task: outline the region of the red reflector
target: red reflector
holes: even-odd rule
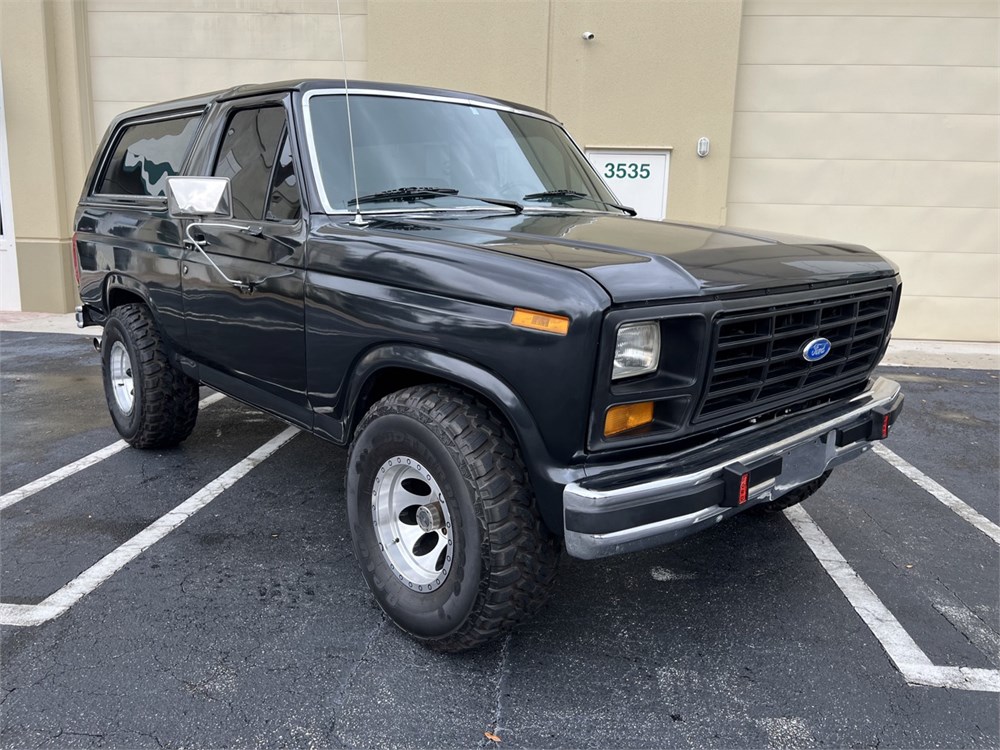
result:
[[[749,480],[749,473],[743,473],[740,480],[738,499],[738,504],[743,504],[748,500]]]
[[[77,244],[77,232],[73,233],[71,246],[72,250],[72,257],[75,280],[78,287],[80,284],[81,278],[81,274],[79,254]]]
[[[890,420],[890,415],[886,413],[883,417],[881,436],[884,440],[886,438],[889,432]]]

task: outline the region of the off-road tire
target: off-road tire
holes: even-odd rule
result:
[[[471,649],[499,636],[538,611],[546,600],[556,573],[560,545],[540,519],[516,442],[505,425],[487,405],[455,387],[423,384],[393,393],[373,405],[359,426],[350,450],[347,479],[348,514],[357,560],[378,603],[395,624],[433,650],[455,652]],[[436,590],[419,593],[398,576],[380,549],[373,514],[376,472],[397,455],[411,457],[435,477],[448,506],[453,544],[450,568]]]
[[[803,502],[821,488],[825,484],[832,471],[827,471],[819,477],[793,490],[774,501],[754,506],[753,511],[765,514],[773,514]]]
[[[116,307],[109,316],[105,325],[101,348],[102,373],[107,403],[115,426],[122,438],[135,448],[150,449],[176,446],[190,435],[195,426],[198,410],[198,383],[172,366],[151,311],[144,304],[132,303]],[[110,358],[115,342],[121,342],[128,354],[134,387],[134,404],[129,412],[123,411],[112,392]]]

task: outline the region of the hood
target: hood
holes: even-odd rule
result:
[[[759,292],[786,287],[845,283],[895,275],[895,267],[868,248],[819,240],[753,233],[743,230],[644,220],[619,215],[595,213],[526,213],[518,215],[440,215],[434,218],[394,216],[373,221],[372,230],[426,240],[472,246],[580,270],[598,282],[618,305],[671,298]]]

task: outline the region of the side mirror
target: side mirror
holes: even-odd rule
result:
[[[172,218],[193,219],[219,218],[232,219],[232,204],[229,177],[188,177],[174,176],[167,178],[166,187],[169,214]]]

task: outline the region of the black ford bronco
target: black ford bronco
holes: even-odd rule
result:
[[[872,374],[888,343],[900,296],[900,277],[889,263],[863,247],[634,218],[615,198],[555,118],[536,109],[465,93],[373,83],[311,80],[238,88],[135,110],[113,121],[90,171],[75,219],[74,252],[81,299],[77,322],[104,327],[100,346],[106,397],[115,427],[136,448],[172,447],[195,428],[200,382],[348,449],[347,511],[359,566],[379,604],[400,627],[436,649],[461,651],[491,638],[538,610],[552,584],[560,548],[576,558],[598,558],[674,541],[751,507],[781,510],[812,495],[833,469],[886,437],[903,404],[898,384]]]

